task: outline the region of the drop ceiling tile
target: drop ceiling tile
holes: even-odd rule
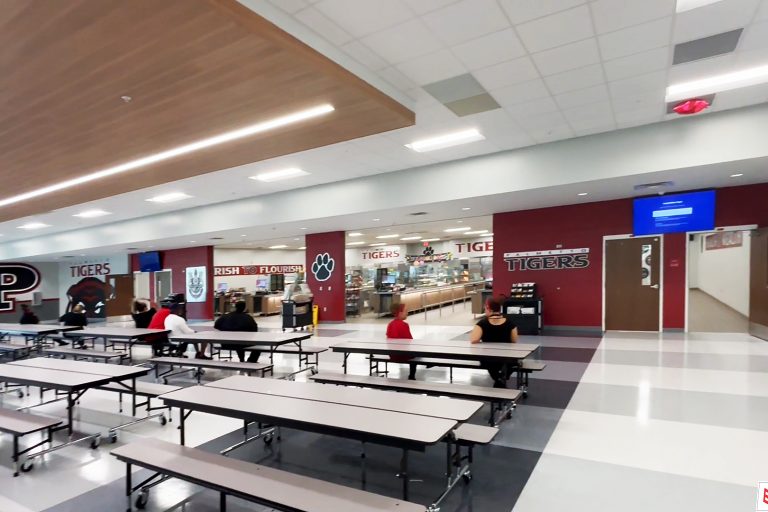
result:
[[[437,104],[426,108],[421,108],[416,110],[416,122],[421,126],[431,126],[440,125],[446,122],[451,122],[456,119],[456,115],[445,106],[441,104]]]
[[[481,113],[466,118],[467,121],[471,121],[480,130],[483,135],[487,137],[504,134],[516,130],[520,130],[510,115],[504,109],[498,109]]]
[[[569,92],[555,96],[555,100],[560,108],[567,109],[598,102],[610,100],[608,87],[604,84],[594,86]]]
[[[534,54],[532,57],[540,73],[545,76],[583,67],[600,62],[600,57],[596,40],[592,38],[586,40]]]
[[[323,0],[315,4],[315,8],[355,37],[360,38],[375,32],[403,23],[412,17],[411,12],[401,0],[388,0],[384,2],[376,2],[373,6],[368,2],[341,0]]]
[[[739,42],[744,29],[740,28],[734,30],[678,44],[674,46],[673,60],[673,65],[678,65],[686,63],[709,58],[734,52]]]
[[[672,17],[668,17],[640,25],[599,36],[600,48],[604,59],[609,60],[669,45],[671,36]]]
[[[595,103],[564,110],[562,112],[574,131],[585,130],[612,125],[614,121],[612,106],[608,100],[603,102]]]
[[[507,86],[535,79],[539,77],[538,71],[529,57],[525,57],[474,71],[473,74],[482,85],[488,90],[492,91]]]
[[[676,0],[595,0],[591,6],[595,27],[598,33],[604,33],[618,30],[668,16],[672,16],[675,12]]]
[[[755,23],[747,27],[741,38],[741,41],[739,45],[739,50],[745,50],[743,51],[762,49],[768,48],[768,21],[765,22]]]
[[[526,119],[540,114],[554,112],[559,110],[558,105],[553,101],[551,97],[545,97],[514,105],[509,105],[505,110],[515,119]]]
[[[620,58],[604,62],[603,64],[607,79],[613,81],[648,73],[654,71],[665,69],[669,66],[670,58],[670,47],[659,47],[651,50]]]
[[[501,0],[502,7],[513,24],[518,24],[568,9],[575,6],[584,4],[586,0]]]
[[[497,102],[505,108],[522,103],[549,96],[549,92],[542,80],[537,79],[531,81],[502,88],[492,92],[492,96],[496,99]]]
[[[353,41],[343,46],[340,48],[362,65],[374,71],[388,67],[388,63],[374,52],[360,42],[358,41]]]
[[[334,22],[330,20],[319,11],[313,7],[308,7],[294,14],[296,18],[309,28],[335,45],[343,45],[354,38]]]
[[[614,109],[614,113],[617,124],[621,127],[637,126],[661,121],[664,117],[665,106],[663,102],[645,106],[641,108],[630,108]]]
[[[692,62],[671,67],[669,73],[668,81],[671,84],[701,79],[706,77],[731,71],[734,67],[737,57],[733,54],[728,54],[708,59]]]
[[[380,76],[399,90],[409,90],[419,86],[417,84],[407,77],[395,67],[391,67],[378,71],[379,76]]]
[[[442,8],[457,2],[459,0],[404,0],[405,2],[412,11],[418,15],[422,15],[429,12]]]
[[[288,13],[292,14],[308,6],[308,3],[303,0],[272,0],[272,4],[277,6]]]
[[[630,96],[626,96],[618,98],[612,96],[612,104],[614,108],[614,112],[629,110],[650,110],[654,112],[663,114],[666,108],[665,97],[665,91],[649,91]]]
[[[764,20],[768,20],[768,0],[762,0],[757,13],[755,17],[755,21]]]
[[[452,50],[459,60],[470,70],[475,70],[501,63],[508,60],[524,56],[526,51],[512,28],[492,33],[453,47]]]
[[[482,94],[452,102],[446,104],[446,107],[459,117],[464,117],[473,115],[484,112],[496,110],[500,109],[500,106],[491,95],[487,93]]]
[[[487,34],[501,30],[509,27],[509,23],[495,0],[461,0],[460,2],[427,14],[422,17],[423,21],[432,32],[447,45],[453,46]]]
[[[523,43],[530,53],[534,53],[588,38],[594,36],[589,9],[585,4],[575,8],[515,26]]]
[[[402,73],[419,85],[424,85],[460,75],[465,74],[467,70],[453,55],[450,51],[445,49],[437,52],[419,57],[400,64],[397,67]]]
[[[675,17],[674,34],[674,43],[684,42],[744,27],[752,21],[759,5],[759,0],[724,0],[706,6],[680,13]]]
[[[529,135],[539,144],[548,143],[571,138],[575,135],[570,126],[565,122],[561,124],[551,124],[545,127],[537,128],[532,128],[528,130]]]
[[[568,71],[546,77],[545,80],[551,92],[555,95],[564,93],[570,91],[576,90],[603,83],[605,82],[602,66],[601,64],[595,64],[586,67]]]
[[[498,146],[502,150],[510,150],[530,146],[536,144],[536,140],[527,133],[521,130],[513,132],[511,131],[507,133],[490,137],[489,140]]]
[[[750,67],[765,65],[768,61],[768,47],[754,50],[749,50],[739,51],[734,54],[734,67],[738,69],[742,69]]]
[[[621,80],[610,82],[609,86],[612,97],[618,99],[625,97],[633,97],[645,93],[657,91],[663,96],[667,85],[667,71],[658,71],[647,74]]]
[[[396,64],[423,55],[434,52],[442,48],[442,44],[425,26],[418,18],[363,38],[361,42],[391,64]]]
[[[713,103],[712,110],[717,111],[731,109],[768,102],[768,84],[761,84],[753,86],[729,91],[717,93],[715,102]]]
[[[467,98],[481,94],[486,93],[486,91],[473,75],[466,73],[466,74],[455,76],[451,78],[427,84],[422,87],[425,90],[443,104]]]

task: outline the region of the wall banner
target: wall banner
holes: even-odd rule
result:
[[[207,291],[206,266],[199,266],[197,267],[188,267],[185,269],[186,287],[186,298],[187,302],[191,303],[206,302]]]
[[[304,266],[300,264],[296,265],[257,265],[235,266],[214,266],[214,276],[239,276],[258,275],[295,273],[304,271]]]
[[[0,265],[0,311],[15,311],[15,296],[28,293],[38,288],[41,281],[40,273],[35,267],[22,263],[4,263]]]
[[[87,318],[105,318],[106,313],[105,308],[107,299],[114,295],[114,289],[104,281],[107,275],[129,274],[128,255],[115,255],[113,256],[97,256],[79,259],[59,263],[59,293],[61,314],[70,311],[77,305],[84,307]]]
[[[589,264],[590,248],[577,248],[573,249],[548,250],[508,253],[504,253],[504,259],[507,263],[509,271],[542,270],[553,270],[576,269],[588,268]]]

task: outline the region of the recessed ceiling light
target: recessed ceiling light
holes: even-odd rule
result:
[[[462,227],[461,227],[445,229],[444,232],[450,233],[453,232],[459,232],[468,231],[472,229],[472,228],[468,226],[464,226]]]
[[[691,10],[718,2],[722,0],[677,0],[676,11],[678,13],[680,13]]]
[[[666,92],[666,101],[670,102],[683,99],[689,99],[697,96],[736,89],[759,84],[764,83],[768,80],[768,65],[763,65],[729,73],[712,76],[708,78],[675,84],[668,86]]]
[[[738,173],[730,175],[731,178],[734,178],[741,177],[745,174],[741,173]]]
[[[423,242],[431,242],[438,241],[441,239],[439,238],[427,238],[420,240]]]
[[[147,156],[108,168],[27,192],[1,200],[0,207],[76,186],[96,180],[118,174],[207,148],[306,120],[334,111],[334,107],[329,104],[324,104],[315,107],[247,126],[234,130]]]
[[[299,247],[298,250],[306,250],[306,246],[301,246],[303,247]]]
[[[482,236],[485,236],[483,237],[488,236],[492,236],[495,234],[493,233],[488,233]]]
[[[242,234],[239,236],[243,237],[247,237],[247,235],[246,234]]]
[[[349,242],[345,245],[355,246],[353,245],[362,245],[366,243],[363,241],[357,241],[355,242]]]
[[[488,232],[487,228],[486,230],[480,230],[470,231],[466,231],[466,233],[464,234],[470,235],[479,234],[483,234]]]
[[[259,174],[255,176],[251,176],[250,179],[266,182],[271,182],[294,178],[311,174],[298,168],[287,168],[285,169]]]
[[[420,236],[410,236],[408,237],[400,238],[401,241],[422,240]]]
[[[426,139],[418,140],[404,146],[417,152],[426,152],[478,141],[483,140],[486,138],[475,128],[442,135]]]
[[[173,192],[169,193],[160,195],[150,198],[146,199],[146,201],[157,203],[161,203],[161,204],[174,202],[190,198],[192,198],[192,196],[182,192]]]
[[[351,232],[353,233],[348,233],[348,236],[351,237],[358,237],[363,236],[363,233],[357,232]]]
[[[586,196],[589,194],[586,192],[582,192],[577,194],[579,196]]]
[[[190,243],[196,243],[196,241],[195,240],[191,240],[191,241],[188,242]]]
[[[48,227],[50,227],[50,225],[40,222],[31,222],[20,226],[18,226],[18,229],[33,230],[40,229]]]
[[[385,243],[375,243],[368,245],[371,247],[375,247],[388,245]]]
[[[301,240],[299,239],[301,238],[295,238],[292,240],[297,241]]]
[[[305,227],[301,227],[298,229],[302,230],[306,230],[309,228]]]
[[[399,234],[390,234],[388,235],[383,235],[377,236],[374,238],[381,239],[388,239],[395,238],[399,237]]]
[[[467,211],[471,210],[471,207],[462,207],[461,210],[463,211]]]
[[[83,218],[94,218],[112,214],[104,210],[98,209],[94,209],[92,210],[87,210],[74,215],[72,216]]]
[[[381,220],[380,218],[373,218],[372,221],[377,222]]]
[[[270,246],[269,249],[283,249],[289,247],[286,245],[280,244],[282,245],[278,245]]]

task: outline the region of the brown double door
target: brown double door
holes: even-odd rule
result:
[[[750,291],[749,326],[750,334],[768,340],[768,227],[752,232],[750,250]]]
[[[642,237],[636,238],[605,240],[605,330],[642,331],[660,331],[661,251],[661,237]]]
[[[111,317],[129,315],[131,314],[132,304],[134,297],[134,279],[133,275],[108,275],[106,278],[106,316]]]

